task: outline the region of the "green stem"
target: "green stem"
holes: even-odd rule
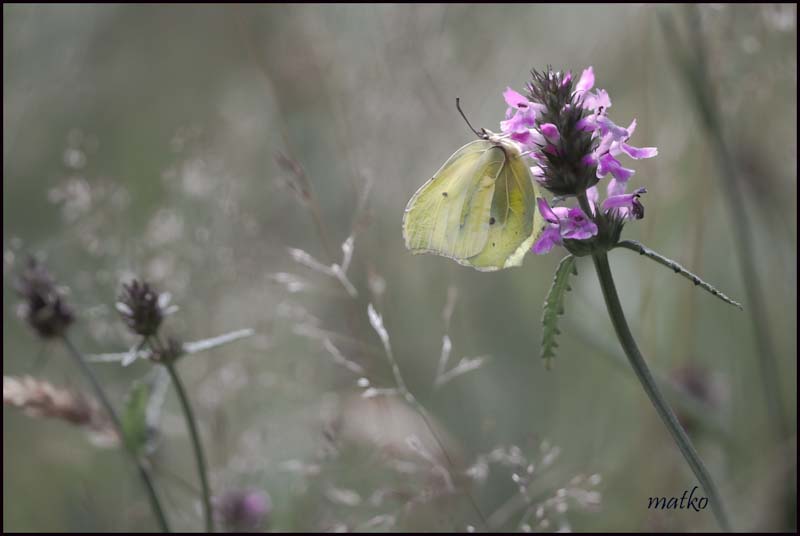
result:
[[[98,399],[111,419],[125,450],[137,468],[142,481],[145,486],[152,509],[162,532],[171,533],[167,520],[150,475],[138,455],[132,451],[125,439],[123,429],[120,418],[110,402],[103,388],[87,363],[83,355],[66,335],[62,334],[62,340],[70,354],[89,381]]]
[[[197,467],[201,482],[205,521],[205,526],[206,532],[214,532],[214,528],[211,501],[211,495],[207,473],[207,467],[203,450],[196,424],[196,420],[186,392],[175,367],[174,362],[165,364],[175,388],[182,407],[189,432],[197,464]]]
[[[705,491],[715,516],[723,531],[730,532],[731,526],[722,504],[718,491],[709,473],[676,416],[659,390],[636,343],[627,323],[615,286],[606,253],[596,253],[592,256],[610,317],[620,343],[641,384],[663,422],[667,427],[678,447],[694,473],[698,481]]]

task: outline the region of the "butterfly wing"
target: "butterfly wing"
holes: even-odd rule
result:
[[[539,194],[537,186],[526,163],[517,153],[506,151],[507,158],[497,179],[491,207],[489,231],[484,249],[477,255],[468,259],[470,265],[479,270],[490,271],[521,265],[524,257],[540,234],[544,227],[544,220],[536,209],[536,198]]]
[[[463,263],[466,259],[479,253],[484,248],[488,238],[490,213],[496,178],[502,168],[502,153],[491,141],[479,140],[466,145],[454,153],[435,175],[414,194],[406,207],[403,223],[403,233],[407,248],[415,254],[432,253],[448,257]]]
[[[414,194],[406,207],[403,223],[403,232],[407,248],[415,254],[431,253],[447,257],[482,271],[491,271],[519,265],[543,227],[543,221],[535,209],[535,200],[538,193],[529,169],[517,152],[494,141],[480,140],[469,143],[453,154],[437,173]]]

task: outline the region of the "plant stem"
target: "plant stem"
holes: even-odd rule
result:
[[[676,416],[659,390],[653,377],[649,370],[645,361],[639,350],[627,323],[615,286],[606,253],[596,253],[592,256],[610,317],[620,343],[641,384],[663,422],[667,427],[681,452],[708,496],[714,514],[723,531],[730,532],[731,528],[717,489],[709,473]]]
[[[443,442],[436,431],[430,419],[427,411],[408,388],[401,373],[398,363],[395,358],[388,338],[381,337],[387,358],[390,363],[397,390],[402,398],[416,410],[423,420],[427,428],[436,442],[448,465],[448,472],[454,470],[455,466]],[[465,488],[464,493],[468,499],[471,506],[487,531],[491,530],[487,520],[470,490]]]
[[[131,450],[125,438],[120,418],[107,397],[103,388],[87,363],[83,355],[64,333],[61,338],[64,344],[82,372],[88,379],[96,395],[111,419],[125,450],[137,468],[140,476],[145,486],[152,509],[162,532],[171,533],[165,514],[158,497],[151,477],[138,455]]]
[[[200,476],[203,500],[206,532],[214,532],[214,528],[211,501],[211,495],[207,473],[207,466],[193,411],[186,392],[175,367],[174,363],[166,363],[165,365],[168,371],[177,394],[180,401],[193,447],[197,465],[197,469]]]

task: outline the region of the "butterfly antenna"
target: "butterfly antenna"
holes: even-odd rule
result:
[[[487,135],[484,129],[481,130],[481,132],[478,131],[473,127],[463,111],[460,104],[460,97],[456,97],[456,105],[457,109],[464,120],[472,132],[477,136],[482,139],[486,139]]]

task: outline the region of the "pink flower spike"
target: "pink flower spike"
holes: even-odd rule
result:
[[[589,66],[583,71],[579,80],[576,85],[575,91],[583,93],[592,89],[594,85],[595,79],[592,66]]]
[[[559,224],[559,219],[553,211],[547,202],[544,198],[537,198],[537,202],[540,214],[544,217],[545,220],[551,223],[555,224]]]

